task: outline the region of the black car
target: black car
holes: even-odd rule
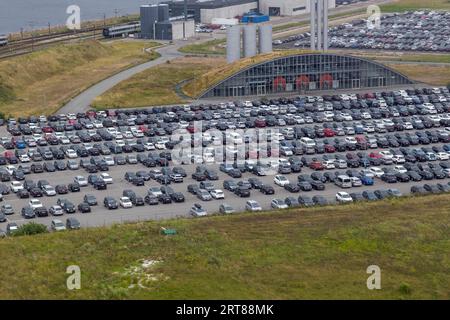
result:
[[[29,192],[31,196],[36,198],[37,197],[43,197],[43,193],[41,189],[36,186],[37,187],[34,187],[30,188]]]
[[[355,201],[363,201],[365,199],[363,195],[361,195],[363,194],[358,192],[356,193],[350,193],[350,195],[354,202]]]
[[[228,175],[233,178],[241,178],[242,176],[242,172],[238,169],[232,169],[228,171]]]
[[[310,197],[302,195],[298,197],[298,201],[301,206],[313,206],[314,204],[313,200]]]
[[[387,183],[396,183],[397,181],[397,177],[395,173],[386,173],[381,176],[381,180]]]
[[[114,198],[110,197],[105,197],[103,202],[105,207],[109,210],[111,210],[118,209],[118,203]]]
[[[20,199],[29,198],[30,196],[29,192],[25,189],[21,189],[23,190],[20,190],[16,193],[17,195]]]
[[[167,194],[162,194],[158,196],[158,200],[159,202],[164,204],[168,204],[172,203],[172,198]]]
[[[386,190],[381,189],[379,190],[374,191],[374,193],[377,197],[377,198],[381,200],[386,198],[390,197],[390,195],[388,191]]]
[[[61,185],[56,185],[55,190],[57,194],[66,194],[68,193],[68,189],[67,186],[63,185],[59,184]]]
[[[266,184],[263,184],[260,188],[260,190],[263,194],[268,195],[273,195],[275,192],[274,188],[270,185]]]
[[[78,205],[78,211],[82,213],[87,213],[91,212],[91,208],[89,204],[85,202],[83,202]]]
[[[144,199],[140,196],[136,196],[130,199],[134,206],[144,206],[145,204]]]
[[[34,210],[30,207],[23,207],[21,211],[21,215],[26,219],[31,219],[36,217]]]
[[[184,195],[180,192],[174,192],[170,194],[170,196],[173,201],[173,202],[180,203],[185,201],[185,199]]]
[[[260,189],[263,184],[259,179],[255,178],[250,178],[249,177],[248,182],[251,184],[252,188],[256,189]]]
[[[155,205],[159,204],[159,200],[158,197],[151,195],[147,194],[149,195],[146,195],[144,199],[145,203],[146,203],[150,205]]]
[[[97,204],[97,200],[95,196],[90,194],[86,194],[85,196],[84,194],[83,201],[86,203],[90,206],[98,205]]]
[[[285,199],[285,203],[290,207],[296,207],[300,206],[300,204],[297,198],[293,197],[288,197]]]
[[[436,194],[441,193],[441,191],[437,185],[431,184],[425,184],[423,187],[427,192]]]
[[[237,196],[242,197],[250,197],[250,190],[246,187],[242,186],[238,186],[235,190],[234,192]]]
[[[363,193],[362,194],[365,199],[371,201],[378,200],[378,198],[373,191],[367,190],[369,191],[363,191]]]
[[[318,181],[310,181],[310,183],[312,187],[314,190],[318,190],[320,191],[325,190],[325,186],[322,182]]]
[[[328,204],[328,202],[325,197],[318,195],[316,195],[312,197],[312,200],[315,205],[324,206]]]
[[[70,183],[68,186],[69,191],[72,192],[78,192],[80,191],[80,187],[78,183]]]
[[[49,213],[47,208],[43,206],[42,207],[36,208],[35,207],[34,211],[37,217],[45,217],[49,216]]]
[[[312,191],[313,187],[312,187],[311,183],[310,183],[306,181],[301,181],[296,184],[299,186],[300,190],[305,191]]]
[[[232,180],[224,180],[223,185],[224,189],[228,190],[232,192],[234,192],[237,188],[238,186],[236,182]]]
[[[296,193],[300,191],[300,187],[297,184],[291,183],[284,185],[284,189],[292,193]]]
[[[416,195],[423,195],[428,194],[428,192],[424,187],[420,186],[412,186],[410,190],[411,192],[411,194]]]

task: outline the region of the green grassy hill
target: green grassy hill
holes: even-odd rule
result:
[[[292,299],[316,298],[335,299],[449,299],[450,231],[450,194],[415,198],[407,198],[334,207],[302,209],[256,214],[247,213],[231,216],[216,216],[203,219],[185,219],[114,226],[109,228],[87,229],[79,231],[0,239],[1,260],[0,299],[27,298],[125,299],[129,298],[148,299]],[[66,267],[74,264],[81,267],[81,290],[70,291],[66,289]],[[366,268],[374,264],[381,268],[381,290],[368,290]],[[160,226],[176,228],[178,234],[174,236],[162,236],[159,231]]]

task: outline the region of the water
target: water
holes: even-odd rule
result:
[[[22,27],[24,31],[35,29],[47,28],[49,23],[53,26],[58,25],[65,25],[66,21],[69,16],[66,12],[68,5],[78,5],[81,10],[81,21],[92,20],[102,20],[104,16],[109,17],[121,16],[129,14],[137,14],[139,11],[139,6],[143,4],[154,4],[161,0],[0,0],[0,34],[6,34],[14,32],[19,32]]]

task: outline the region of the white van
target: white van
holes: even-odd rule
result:
[[[342,188],[351,188],[352,186],[352,181],[349,176],[345,175],[340,175],[336,178],[335,183],[336,185]]]

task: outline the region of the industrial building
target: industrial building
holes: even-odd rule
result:
[[[207,23],[212,23],[213,19],[218,18],[234,18],[238,16],[242,16],[249,12],[258,12],[265,15],[274,16],[290,16],[302,14],[309,12],[309,0],[187,0],[187,10],[188,14],[193,16],[196,22]],[[180,16],[184,14],[185,6],[184,0],[175,0],[171,2],[164,2],[169,5],[169,9],[171,16]],[[329,0],[329,8],[335,8],[335,0]]]
[[[245,68],[210,88],[202,94],[200,98],[217,97],[259,96],[277,93],[303,93],[307,91],[337,89],[360,89],[412,84],[410,80],[401,74],[381,64],[366,59],[344,55],[330,54],[300,54],[280,57]]]
[[[310,23],[311,45],[311,50],[326,51],[328,50],[329,43],[328,36],[328,0],[309,0],[310,6]]]
[[[243,50],[243,57],[251,57],[258,54],[263,54],[272,52],[272,32],[273,34],[272,25],[267,24],[259,26],[257,30],[257,25],[253,24],[243,26],[238,25],[234,26],[230,26],[227,30],[227,62],[232,63],[240,59],[241,59],[241,53]]]
[[[191,19],[185,19],[183,14],[178,17],[170,18],[169,11],[169,4],[160,4],[158,5],[142,5],[140,8],[140,18],[141,32],[140,34],[141,38],[159,40],[177,40],[192,37],[195,35],[195,21]]]

